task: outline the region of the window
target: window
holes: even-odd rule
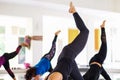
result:
[[[8,52],[9,53],[14,51],[22,40],[23,42],[24,38],[24,37],[27,33],[27,35],[31,35],[32,31],[32,19],[30,18],[22,17],[10,16],[0,15],[0,56],[4,54],[6,52]],[[30,55],[30,52],[28,50],[24,48],[23,47],[19,55],[14,58],[10,60],[11,67],[17,67],[21,66],[19,64],[22,64],[26,61],[28,61],[25,56],[26,56],[28,52],[29,52]],[[30,59],[29,63],[31,61]],[[18,63],[18,66],[15,66],[17,65]],[[15,63],[16,65],[14,65]]]

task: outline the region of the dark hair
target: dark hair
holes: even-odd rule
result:
[[[25,77],[26,80],[31,80],[33,76],[34,77],[36,74],[36,68],[34,67],[29,68],[26,72]]]

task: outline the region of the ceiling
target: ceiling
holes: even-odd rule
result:
[[[120,12],[120,8],[119,10],[120,5],[119,7],[120,0],[4,0],[0,0],[0,4],[1,2],[4,3],[10,3],[14,4],[12,3],[17,4],[27,4],[36,6],[37,5],[43,5],[44,4],[45,5],[50,4],[65,5],[69,5],[69,2],[72,1],[74,4],[75,5],[79,7],[89,8],[103,10],[111,11]]]

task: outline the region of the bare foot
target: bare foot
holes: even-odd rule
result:
[[[24,44],[29,50],[31,46],[31,38],[28,34],[27,36],[25,36],[24,40]]]
[[[105,27],[105,23],[106,21],[105,19],[100,27],[103,28]]]
[[[69,14],[70,13],[75,13],[76,11],[74,6],[72,2],[70,2]]]
[[[61,31],[62,30],[57,30],[59,31],[55,32],[55,35],[58,35]]]
[[[20,44],[20,45],[24,47],[28,47],[28,44],[24,42]]]

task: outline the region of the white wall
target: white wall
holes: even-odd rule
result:
[[[53,15],[64,16],[63,12],[60,11],[62,10],[53,9],[53,6],[52,8],[48,8],[47,6],[47,8],[42,6],[34,6],[26,5],[8,4],[0,3],[0,14],[2,15],[17,16],[25,17],[29,17],[33,19],[33,35],[43,35],[43,28],[42,19],[42,15],[46,15],[45,14],[49,15]],[[42,47],[42,42],[37,41],[33,41],[32,43],[33,49],[33,64],[34,64],[39,61],[41,54],[42,56],[42,49],[41,51]],[[60,14],[62,13],[63,15]],[[56,13],[57,12],[59,13]]]
[[[115,11],[120,13],[120,9],[119,6],[120,8],[119,2],[120,4],[120,0],[115,0],[115,5],[114,3],[115,9]]]

